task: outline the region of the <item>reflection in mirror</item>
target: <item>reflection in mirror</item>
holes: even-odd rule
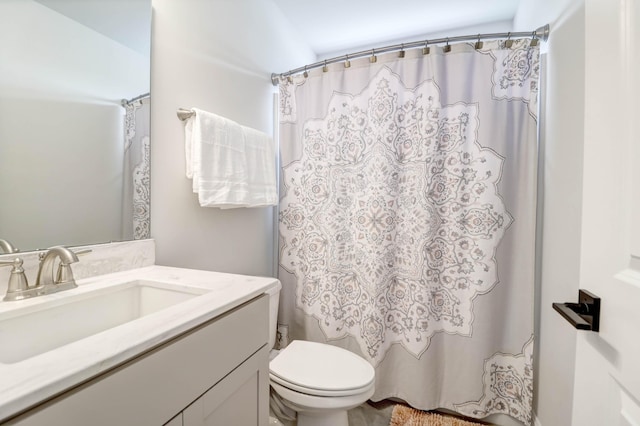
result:
[[[0,254],[15,253],[18,251],[10,242],[3,239],[0,239]]]
[[[149,100],[151,4],[149,0],[0,0],[0,103],[0,238],[22,252],[62,244],[70,246],[148,237],[149,227]]]

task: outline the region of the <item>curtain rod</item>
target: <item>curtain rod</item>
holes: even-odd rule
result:
[[[150,97],[150,93],[147,93],[143,94],[128,100],[126,99],[122,99],[121,101],[121,105],[124,106],[128,104],[130,104],[138,100],[141,100]]]
[[[550,30],[549,23],[533,31],[527,32],[513,32],[491,33],[459,36],[430,39],[387,46],[379,48],[369,49],[320,61],[301,67],[296,68],[279,74],[273,73],[271,75],[272,84],[276,87],[279,83],[280,79],[302,72],[319,67],[324,67],[329,64],[340,62],[371,55],[378,53],[385,53],[393,51],[401,51],[412,48],[421,47],[427,47],[434,44],[446,43],[464,41],[479,41],[483,39],[510,38],[530,37],[534,39],[548,40]]]

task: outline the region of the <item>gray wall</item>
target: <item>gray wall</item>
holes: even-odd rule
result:
[[[275,90],[270,81],[270,72],[287,70],[315,60],[315,54],[305,45],[301,44],[292,27],[270,1],[256,0],[153,0],[152,59],[152,105],[151,132],[153,143],[151,158],[151,235],[156,241],[156,264],[253,275],[273,275],[274,208],[240,209],[225,210],[199,207],[197,195],[192,193],[190,180],[185,177],[185,165],[183,124],[176,118],[176,109],[197,107],[273,135],[273,96]]]

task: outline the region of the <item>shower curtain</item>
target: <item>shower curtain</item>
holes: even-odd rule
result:
[[[283,81],[279,87],[281,174],[279,277],[283,285],[278,332],[281,347],[293,339],[313,340],[346,348],[366,358],[376,369],[376,389],[373,401],[396,397],[419,409],[448,409],[476,419],[503,413],[525,424],[532,424],[534,271],[537,147],[537,105],[539,50],[527,39],[484,42],[482,48],[471,42],[433,48],[425,55],[422,49],[351,61],[350,68],[341,63]]]
[[[150,97],[125,104],[125,136],[123,194],[122,225],[123,231],[122,240],[143,239],[149,238],[150,234],[150,133],[149,125],[150,121]]]

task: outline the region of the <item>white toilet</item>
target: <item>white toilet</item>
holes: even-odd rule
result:
[[[270,383],[275,395],[283,405],[297,412],[297,426],[348,426],[347,411],[367,401],[374,394],[375,372],[372,366],[360,356],[344,349],[321,343],[295,340],[270,360]],[[280,286],[270,291],[270,339],[271,349],[275,344]]]

